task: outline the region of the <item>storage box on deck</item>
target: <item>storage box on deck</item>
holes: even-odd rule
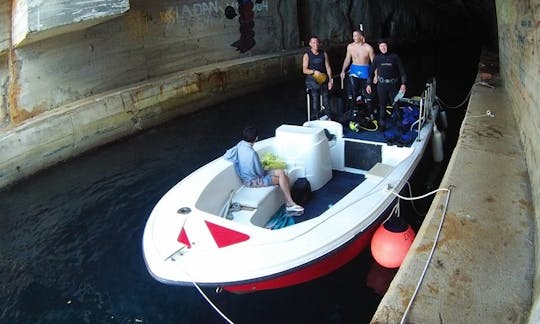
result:
[[[330,154],[330,150],[327,138],[322,128],[307,127],[292,125],[282,125],[276,129],[275,144],[278,156],[286,161],[288,170],[301,167],[305,170],[305,176],[310,183],[312,190],[316,190],[320,188],[330,180],[332,176],[332,167]]]

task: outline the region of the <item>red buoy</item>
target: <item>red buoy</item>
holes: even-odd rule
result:
[[[371,251],[373,256],[377,263],[386,268],[396,268],[401,265],[414,239],[415,235],[414,231],[411,226],[407,224],[398,217],[393,216],[380,226],[375,232],[371,241]]]

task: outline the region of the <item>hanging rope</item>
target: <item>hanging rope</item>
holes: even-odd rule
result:
[[[454,187],[452,184],[449,188],[440,188],[418,197],[404,197],[392,190],[388,190],[401,199],[410,200],[415,200],[423,198],[432,194],[440,191],[444,191],[448,192],[444,206],[441,218],[438,229],[436,235],[434,239],[433,245],[429,255],[427,259],[423,270],[420,276],[418,283],[405,311],[400,322],[401,324],[405,323],[405,320],[411,307],[414,300],[419,290],[421,284],[427,272],[427,269],[430,263],[435,250],[436,245],[438,241],[442,227],[446,214],[451,194],[451,192]]]
[[[229,319],[220,309],[216,306],[202,290],[193,280],[192,283],[199,292],[203,297],[216,311],[224,320],[231,324],[234,324],[234,322]]]
[[[459,104],[455,106],[450,106],[445,103],[437,96],[435,96],[435,100],[442,106],[449,109],[455,109],[459,108],[469,100],[472,93],[472,90],[475,85],[478,85],[487,86],[491,88],[495,88],[494,87],[490,85],[486,85],[486,83],[484,82],[477,82],[472,85],[472,86],[464,100]]]
[[[207,302],[224,320],[230,324],[234,324],[234,322],[227,317],[210,299],[202,290],[199,286],[192,278],[188,271],[184,269],[181,270],[189,277],[190,281],[200,294]]]

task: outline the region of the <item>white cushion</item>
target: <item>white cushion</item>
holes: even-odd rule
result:
[[[262,187],[255,187],[255,188],[243,186],[237,191],[233,197],[232,202],[235,202],[247,207],[257,208],[262,201],[274,190],[280,190],[276,184],[272,186]]]

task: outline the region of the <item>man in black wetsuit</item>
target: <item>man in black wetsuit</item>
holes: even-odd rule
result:
[[[310,92],[311,102],[311,114],[310,119],[318,119],[320,113],[330,116],[330,110],[329,92],[332,88],[333,84],[331,67],[329,61],[328,55],[320,48],[320,39],[316,36],[311,36],[309,43],[310,48],[303,54],[303,73],[307,75],[305,83],[307,88]],[[320,98],[322,94],[322,104],[325,109],[321,113]]]
[[[379,40],[378,46],[381,53],[376,55],[370,68],[369,78],[368,78],[366,90],[370,95],[372,91],[371,86],[376,83],[379,103],[378,111],[380,128],[381,131],[385,129],[385,109],[388,104],[392,104],[395,97],[399,91],[406,92],[406,74],[401,60],[397,54],[392,53],[388,53],[388,43],[384,40]],[[374,81],[375,71],[378,75]]]

